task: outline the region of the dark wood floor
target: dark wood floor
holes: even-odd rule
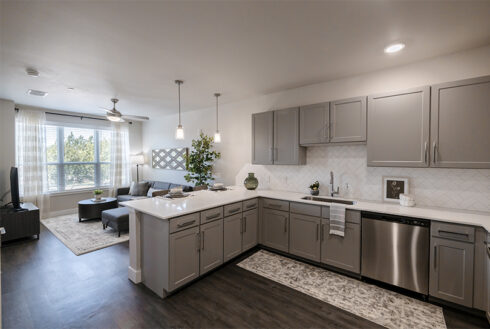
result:
[[[80,256],[76,256],[43,227],[40,240],[22,241],[2,247],[2,288],[3,328],[149,328],[184,327],[287,328],[380,328],[377,325],[330,305],[242,269],[232,264],[227,265],[165,300],[160,299],[142,285],[134,285],[127,279],[128,255],[128,243],[121,244]],[[488,328],[487,320],[449,309],[443,309],[448,328]]]

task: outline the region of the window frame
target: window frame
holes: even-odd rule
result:
[[[80,191],[101,188],[108,188],[112,186],[112,181],[111,177],[108,184],[101,184],[101,171],[102,165],[106,164],[110,165],[112,162],[112,151],[110,161],[100,161],[100,135],[102,131],[110,131],[110,129],[101,129],[86,127],[81,128],[91,130],[94,132],[94,161],[90,162],[64,162],[64,154],[65,138],[64,133],[66,128],[71,129],[80,127],[65,125],[67,126],[48,124],[44,128],[52,127],[56,127],[57,158],[57,162],[50,162],[46,160],[46,166],[57,166],[57,181],[56,190],[49,190],[49,181],[48,184],[48,193],[51,194]],[[69,189],[66,189],[65,170],[65,166],[69,166],[72,165],[94,165],[94,185],[89,187],[81,187]]]

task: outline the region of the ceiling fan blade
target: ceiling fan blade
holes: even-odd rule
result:
[[[127,115],[123,115],[122,117],[123,119],[139,121],[144,121],[149,120],[149,117],[143,116],[137,116]]]
[[[112,112],[112,109],[110,109],[102,107],[98,107],[99,110],[102,110],[108,112]]]

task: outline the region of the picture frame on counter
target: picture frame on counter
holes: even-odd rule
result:
[[[409,177],[401,177],[383,176],[382,179],[383,188],[382,201],[384,202],[399,203],[400,194],[409,194]]]

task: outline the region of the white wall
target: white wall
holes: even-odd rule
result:
[[[13,123],[15,118],[15,106],[13,101],[0,99],[0,197],[10,189],[10,168],[15,165],[15,146],[14,144],[15,132]],[[7,195],[4,201],[9,203],[10,199],[10,195]]]
[[[217,180],[230,184],[241,183],[249,170],[259,173],[260,187],[302,191],[313,181],[318,179],[323,187],[328,183],[327,174],[333,169],[337,177],[345,177],[339,181],[345,183],[347,179],[351,186],[349,194],[353,197],[375,200],[381,200],[381,176],[386,175],[409,176],[412,180],[412,187],[419,204],[478,210],[490,210],[490,170],[470,170],[367,168],[365,164],[365,146],[336,146],[309,148],[307,152],[307,166],[251,166],[251,114],[275,109],[316,103],[326,101],[414,87],[486,75],[490,75],[490,46],[469,50],[399,67],[270,94],[220,106],[220,127],[223,142],[217,145],[217,149],[222,152],[222,159],[216,163],[216,172]],[[182,113],[182,121],[186,135],[185,141],[178,141],[173,138],[177,120],[177,114],[153,119],[143,124],[143,149],[150,163],[151,149],[173,147],[190,146],[192,139],[197,137],[200,129],[208,135],[212,135],[215,129],[214,108],[207,108],[202,110]],[[184,183],[183,172],[153,169],[147,164],[144,169],[144,178]],[[226,103],[226,95],[222,95],[222,101]],[[423,179],[422,176],[430,177],[429,181]],[[185,105],[185,93],[182,101]],[[368,182],[371,187],[366,189]],[[322,188],[322,193],[328,192]]]

